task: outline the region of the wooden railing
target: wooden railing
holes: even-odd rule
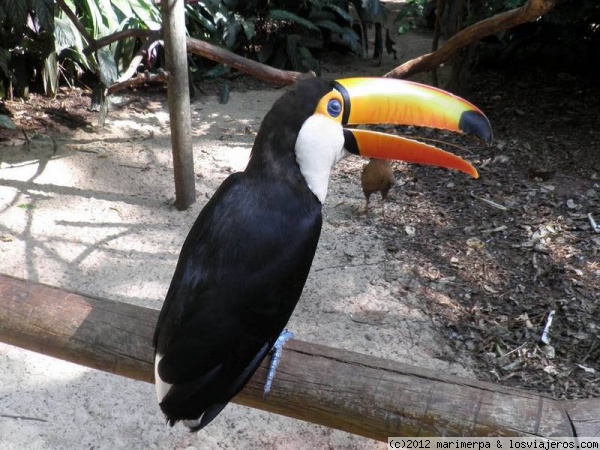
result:
[[[296,340],[292,340],[286,345],[270,396],[262,399],[267,364],[265,362],[234,402],[384,441],[390,436],[600,436],[600,399],[560,401],[539,394],[453,376],[396,362]],[[49,286],[0,275],[0,341],[93,368],[147,382],[152,382],[153,370],[152,336],[159,311],[114,301],[84,296]]]

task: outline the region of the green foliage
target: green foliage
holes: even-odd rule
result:
[[[88,35],[95,40],[129,29],[159,30],[161,25],[161,14],[154,0],[63,0],[66,7],[75,15],[86,30],[83,34],[54,0],[1,0],[0,5],[0,82],[4,83],[4,92],[10,86],[22,84],[28,86],[34,80],[49,95],[57,94],[59,77],[70,83],[74,77],[85,72],[94,72],[104,86],[112,84],[129,65],[142,44],[142,40],[135,37],[126,38],[92,52],[86,51]],[[348,50],[360,55],[363,51],[359,35],[354,31],[353,26],[379,20],[385,15],[379,0],[197,0],[186,2],[186,19],[188,33],[192,36],[224,47],[238,53],[281,68],[304,71],[311,70],[319,72],[318,53],[333,42],[344,45]],[[203,62],[203,70],[209,70],[214,74],[223,74],[222,69]]]
[[[424,12],[429,0],[407,0],[403,9],[398,14],[395,21],[398,26],[398,33],[402,34],[421,25],[424,18]]]
[[[93,39],[97,40],[117,32],[132,29],[155,30],[160,29],[161,19],[159,10],[152,0],[70,0],[70,6]],[[102,82],[106,85],[113,83],[118,77],[118,73],[124,70],[128,67],[140,44],[139,39],[131,37],[104,47],[87,58],[90,66],[97,71]],[[86,57],[83,53],[76,48],[76,62],[81,64]]]
[[[35,82],[37,72],[36,67],[42,66],[53,50],[52,41],[52,34],[54,25],[53,16],[54,0],[3,0],[0,4],[0,82],[2,86],[1,90],[11,95],[13,88],[17,95],[27,97],[30,84]]]
[[[336,39],[353,52],[360,55],[362,51],[359,37],[352,27],[356,21],[371,21],[381,16],[383,11],[379,0],[307,0],[303,1],[279,0],[265,0],[243,1],[234,0],[216,1],[205,0],[186,5],[188,31],[191,36],[210,41],[247,56],[254,57],[261,62],[277,67],[303,71],[312,70],[319,72],[319,66],[316,53]],[[351,6],[354,10],[357,20],[350,11]]]
[[[4,48],[0,48],[0,74],[4,77],[8,78],[11,74],[10,69],[10,64],[11,54],[9,50]]]
[[[118,73],[128,66],[140,45],[139,38],[130,38],[120,41],[88,55],[83,52],[87,43],[78,29],[53,0],[1,0],[0,5],[0,73],[6,92],[11,85],[28,87],[31,82],[39,82],[43,87],[46,94],[53,95],[57,92],[59,76],[84,71],[95,71],[103,83],[112,83],[117,79]],[[119,31],[130,29],[142,29],[159,30],[161,22],[160,12],[152,0],[65,0],[65,4],[78,18],[92,38],[98,39]]]
[[[12,121],[9,116],[8,116],[4,114],[0,114],[0,128],[16,129],[16,125]]]

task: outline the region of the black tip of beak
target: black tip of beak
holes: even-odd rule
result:
[[[475,136],[489,144],[492,140],[492,131],[491,126],[487,118],[482,114],[476,111],[464,111],[459,121],[459,129],[466,134]]]

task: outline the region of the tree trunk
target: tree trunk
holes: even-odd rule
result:
[[[163,35],[167,70],[169,74],[167,81],[168,91],[168,102],[169,108],[176,198],[175,205],[179,210],[185,210],[196,201],[192,140],[191,142],[191,122],[187,57],[184,0],[163,0],[161,4],[164,30]]]

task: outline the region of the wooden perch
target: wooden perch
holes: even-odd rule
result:
[[[534,393],[453,376],[396,362],[314,344],[293,340],[287,344],[270,395],[263,401],[263,388],[267,369],[264,363],[243,391],[235,398],[234,402],[342,430],[387,442],[387,436],[596,436],[600,433],[600,399],[560,401]],[[57,288],[0,275],[0,341],[101,370],[152,383],[153,369],[152,337],[159,311],[103,299],[98,299],[64,291]]]
[[[386,77],[401,78],[406,78],[420,72],[433,70],[448,60],[460,49],[487,36],[535,19],[545,14],[554,7],[556,0],[528,0],[524,5],[518,8],[498,14],[467,27],[450,38],[437,50],[410,60],[397,67],[385,75]]]

